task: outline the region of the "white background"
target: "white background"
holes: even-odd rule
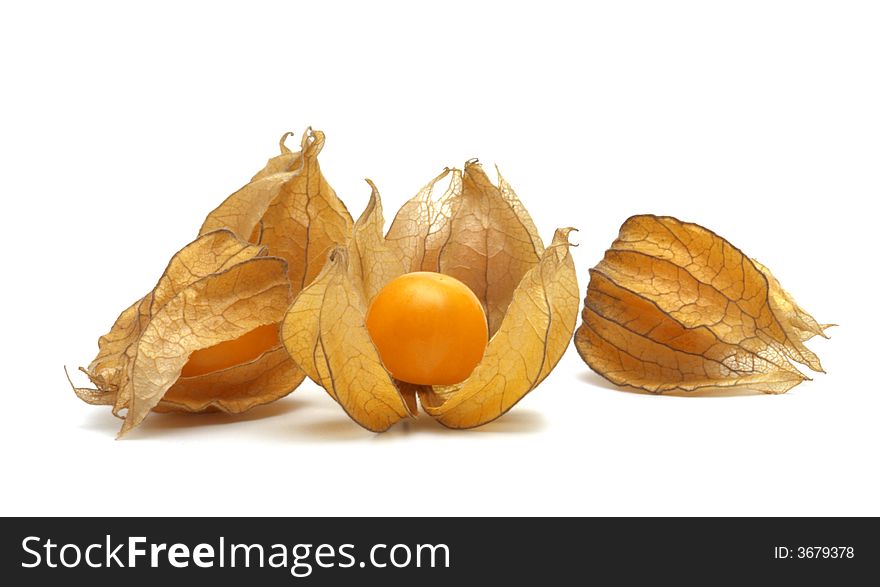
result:
[[[878,515],[878,354],[877,203],[880,187],[880,15],[872,2],[471,2],[247,3],[246,10],[217,3],[4,3],[0,9],[0,181],[6,238],[2,263],[2,352],[5,378],[0,403],[1,514],[76,514],[705,515]],[[354,425],[321,389],[308,381],[286,399],[238,417],[154,415],[130,439],[114,441],[119,423],[107,409],[84,405],[69,390],[61,366],[87,365],[117,313],[151,288],[171,254],[193,238],[205,214],[261,167],[286,129],[300,133],[308,124],[327,132],[323,171],[356,217],[370,193],[362,178],[375,179],[389,214],[441,169],[476,156],[501,168],[548,239],[559,224],[580,227],[575,254],[581,286],[626,217],[636,212],[669,214],[710,227],[768,265],[804,307],[822,321],[839,323],[832,340],[810,343],[829,371],[783,395],[713,398],[654,397],[615,390],[591,373],[571,348],[548,380],[500,421],[475,431],[447,431],[426,417],[375,436]]]

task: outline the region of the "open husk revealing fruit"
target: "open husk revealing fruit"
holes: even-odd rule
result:
[[[283,323],[282,340],[298,365],[336,400],[353,420],[371,431],[384,431],[401,419],[416,415],[417,396],[426,412],[448,427],[467,428],[482,425],[504,414],[548,375],[567,348],[576,322],[579,294],[568,239],[571,228],[559,229],[546,250],[531,219],[509,185],[501,177],[497,186],[489,180],[479,163],[471,161],[461,170],[445,170],[400,209],[386,235],[379,193],[374,186],[368,206],[355,224],[350,245],[335,249],[319,276],[297,296]],[[386,369],[365,325],[365,314],[373,297],[393,278],[422,270],[449,275],[466,284],[479,299],[487,318],[489,341],[481,361],[467,379],[453,386],[414,385],[395,380]],[[433,192],[436,182],[451,174],[449,187],[439,199]]]
[[[792,363],[799,363],[821,373],[819,358],[803,343],[815,336],[824,336],[829,325],[821,325],[800,307],[768,270],[712,231],[674,218],[645,215],[629,218],[599,264],[590,271],[590,279],[582,315],[583,321],[574,339],[579,353],[592,369],[615,384],[655,392],[689,392],[716,393],[734,390],[753,390],[772,394],[783,393],[807,379]]]
[[[110,332],[99,339],[99,354],[84,371],[97,389],[75,388],[78,397],[91,404],[113,405],[113,413],[125,419],[120,436],[141,423],[151,410],[197,412],[218,410],[234,414],[283,397],[297,387],[305,376],[280,343],[277,331],[292,298],[318,274],[332,248],[349,240],[353,222],[348,212],[321,174],[317,159],[324,142],[323,133],[309,130],[303,137],[301,151],[293,152],[283,144],[289,133],[281,138],[281,151],[245,186],[230,196],[206,218],[197,239],[175,254],[153,291],[121,313]]]

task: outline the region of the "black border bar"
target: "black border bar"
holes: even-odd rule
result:
[[[368,581],[384,585],[468,585],[481,582],[494,585],[547,584],[579,584],[597,580],[601,584],[626,584],[636,581],[674,581],[678,584],[713,584],[734,580],[767,582],[771,579],[825,581],[835,585],[879,575],[880,535],[877,518],[124,518],[7,518],[2,521],[2,576],[16,585],[87,581],[90,586],[109,585],[192,585],[194,581],[244,582],[257,585],[338,585],[346,581]],[[209,544],[214,552],[208,567],[197,567],[191,558],[175,558],[190,563],[181,569],[170,565],[163,548],[157,556],[159,567],[150,567],[149,550],[154,545],[183,544],[191,552],[199,544]],[[262,545],[264,566],[259,566],[257,553],[249,567],[244,567],[241,549],[236,566],[219,566],[218,551],[233,544]],[[104,566],[108,540],[112,548],[123,545],[117,556],[125,562],[129,538],[140,537],[148,553],[137,559],[135,567]],[[92,562],[100,562],[102,568],[91,568],[83,562],[71,569],[58,564],[58,549],[65,544],[68,564],[93,543]],[[427,553],[421,566],[415,566],[413,554],[423,545],[444,545],[448,552],[448,568],[441,548],[431,565]],[[288,549],[286,566],[270,568],[267,556]],[[398,543],[403,545],[395,553],[397,563],[405,562],[410,553],[410,564],[399,569],[389,562],[388,550]],[[44,546],[48,539],[55,547],[50,549],[56,568],[47,567]],[[36,557],[22,546],[29,537],[28,547],[41,555],[40,566],[25,569],[22,564],[34,564]],[[296,544],[299,575],[310,569],[304,577],[291,575]],[[325,545],[318,565],[316,547]],[[384,567],[373,566],[372,553],[377,544],[375,560]]]

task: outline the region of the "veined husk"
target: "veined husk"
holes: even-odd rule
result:
[[[350,244],[335,249],[319,276],[296,297],[282,325],[282,339],[290,355],[311,378],[322,386],[357,423],[372,431],[384,431],[398,421],[416,414],[417,396],[426,412],[450,428],[471,428],[499,418],[546,377],[564,353],[576,324],[579,293],[568,238],[571,228],[559,229],[546,250],[528,213],[500,173],[497,187],[491,182],[478,162],[470,161],[462,171],[446,169],[403,206],[385,235],[380,195],[373,184],[369,204],[356,223]],[[395,381],[383,365],[364,325],[365,314],[371,300],[390,279],[411,271],[433,271],[450,275],[470,286],[485,308],[491,338],[482,361],[467,380],[454,386],[417,386]],[[449,187],[440,198],[434,194],[435,183],[451,175]]]
[[[325,143],[324,132],[308,129],[302,138],[300,151],[293,152],[285,146],[285,140],[291,133],[284,134],[280,142],[281,154],[275,157],[245,186],[230,196],[207,217],[201,229],[200,235],[222,227],[267,247],[269,253],[287,260],[292,291],[294,296],[319,273],[332,249],[349,241],[353,222],[348,210],[321,173],[318,157]]]
[[[824,336],[829,325],[820,324],[799,306],[768,269],[713,232],[701,226],[666,217],[643,215],[629,218],[599,264],[592,271],[582,314],[583,321],[574,338],[579,353],[592,369],[615,384],[637,388],[656,393],[700,391],[707,394],[749,389],[773,394],[785,392],[808,378],[793,365],[798,362],[817,372],[823,371],[817,356],[803,344],[814,336]]]
[[[194,412],[218,410],[234,414],[283,397],[297,387],[305,376],[280,343],[254,360],[196,377],[179,376],[191,352],[239,337],[259,326],[280,323],[292,298],[317,275],[332,248],[349,240],[353,219],[321,173],[317,158],[325,140],[322,132],[310,130],[303,136],[301,150],[295,153],[285,146],[286,133],[280,141],[281,154],[275,157],[244,186],[208,215],[197,238],[174,256],[154,289],[122,313],[108,334],[100,337],[98,357],[84,370],[97,389],[75,388],[78,397],[91,404],[113,405],[113,414],[124,418],[120,436],[141,423],[151,410]]]

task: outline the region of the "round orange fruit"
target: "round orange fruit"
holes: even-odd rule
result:
[[[450,276],[431,272],[413,272],[391,280],[372,300],[366,318],[366,326],[384,364],[393,377],[409,383],[427,385],[446,385],[458,383],[466,379],[481,360],[488,341],[488,330],[486,317],[479,299],[464,283]]]
[[[202,375],[248,362],[257,358],[265,352],[279,344],[278,327],[275,323],[256,328],[236,339],[225,341],[209,347],[195,351],[190,356],[181,373],[182,378]]]

